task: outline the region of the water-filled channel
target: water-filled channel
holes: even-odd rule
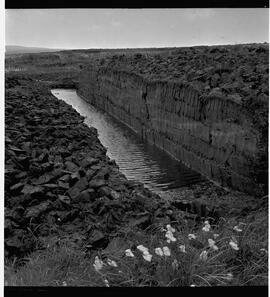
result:
[[[78,113],[85,117],[85,123],[89,126],[95,127],[98,131],[98,136],[103,146],[107,148],[107,154],[110,158],[115,160],[119,167],[121,172],[129,179],[141,182],[147,187],[155,192],[166,191],[190,185],[198,182],[202,180],[201,176],[184,165],[171,157],[166,153],[152,145],[144,142],[135,132],[109,115],[97,109],[85,101],[77,95],[76,90],[58,89],[53,89],[52,94],[59,99],[61,99],[72,106]]]

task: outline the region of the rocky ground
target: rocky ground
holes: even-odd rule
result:
[[[171,219],[176,219],[177,213],[167,204],[156,195],[147,190],[143,186],[127,180],[119,170],[117,165],[106,156],[106,151],[98,139],[96,129],[87,127],[83,122],[83,118],[70,106],[52,96],[46,86],[27,78],[23,79],[12,76],[6,76],[5,118],[5,252],[7,257],[15,256],[22,257],[38,247],[39,238],[49,236],[53,234],[69,234],[74,240],[78,241],[92,249],[106,247],[110,240],[117,234],[123,225],[129,225],[134,227],[145,228],[154,222],[163,221],[167,222]]]
[[[167,199],[162,198],[146,189],[140,184],[127,180],[119,170],[117,164],[106,156],[106,151],[98,139],[96,129],[87,127],[83,122],[83,118],[70,106],[52,96],[47,86],[30,78],[12,74],[6,76],[5,88],[6,92],[5,104],[5,257],[21,257],[42,246],[40,239],[55,235],[68,235],[72,241],[91,250],[105,248],[114,237],[121,236],[121,229],[127,226],[143,230],[154,224],[163,225],[172,222],[179,222],[188,219],[199,221],[207,217],[217,220],[225,216],[245,216],[249,211],[258,209],[265,201],[239,193],[228,191],[215,186],[209,181],[178,191],[176,197],[171,196]]]
[[[209,92],[214,92],[229,96],[234,100],[239,101],[246,101],[248,97],[256,95],[260,97],[262,101],[268,100],[268,61],[269,49],[268,44],[247,44],[245,45],[213,46],[201,46],[175,49],[159,54],[144,54],[138,53],[131,56],[121,55],[115,55],[106,59],[99,59],[99,66],[106,68],[116,69],[138,74],[151,80],[167,80],[181,82],[185,84],[189,83],[203,94],[209,94]]]

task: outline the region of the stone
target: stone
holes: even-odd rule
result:
[[[95,201],[95,200],[97,197],[96,192],[92,189],[89,189],[82,191],[80,194],[75,197],[72,201],[82,203],[86,203],[90,202]]]
[[[69,196],[73,199],[77,196],[78,196],[79,193],[84,190],[88,187],[88,182],[86,177],[84,177],[79,180],[79,181],[75,183],[73,187],[68,190],[68,192]]]
[[[68,183],[70,179],[70,175],[68,174],[64,175],[59,178],[60,181],[67,182]]]
[[[99,163],[99,160],[91,157],[86,157],[81,163],[81,167],[88,169],[86,168],[90,167],[91,167],[91,166]]]
[[[93,179],[89,182],[89,187],[92,188],[99,188],[108,184],[106,180],[105,182],[105,180],[101,178],[99,178],[95,179],[97,178]]]
[[[87,180],[90,181],[94,176],[96,172],[96,170],[90,169],[88,169],[86,173]]]
[[[25,185],[26,184],[19,182],[21,183],[18,183],[10,187],[10,192],[11,190],[12,194],[19,194]]]
[[[22,190],[22,193],[26,194],[24,195],[31,194],[29,195],[36,194],[40,194],[44,193],[44,188],[40,186],[35,186],[27,184],[26,184]]]
[[[46,163],[41,164],[41,167],[43,171],[49,171],[53,169],[53,163],[46,162]]]
[[[27,172],[25,171],[23,171],[15,175],[15,178],[20,179],[24,179],[22,178],[27,177]]]
[[[99,188],[98,191],[99,196],[106,196],[110,198],[111,194],[111,189],[107,186],[103,186]]]
[[[142,229],[146,229],[151,223],[151,218],[150,214],[146,214],[146,215],[141,216],[138,218],[132,219],[129,221],[129,225],[132,227],[138,227]]]
[[[79,167],[77,165],[70,161],[66,161],[65,164],[66,169],[69,171],[74,172],[78,171]]]
[[[41,176],[36,180],[33,181],[33,184],[37,185],[41,185],[49,182],[54,178],[53,175],[52,175],[48,173],[47,175],[47,173]]]
[[[17,154],[21,154],[25,153],[25,151],[13,145],[9,145],[8,148]]]
[[[61,221],[62,223],[71,222],[75,220],[77,217],[78,219],[79,211],[78,209],[72,209],[72,210],[66,213],[66,211],[61,217]]]
[[[38,161],[42,163],[44,163],[48,162],[48,152],[43,153],[45,152],[43,152],[38,158]]]
[[[77,182],[80,180],[80,175],[78,171],[76,172],[75,172],[70,175],[70,183],[69,181],[70,185],[71,186],[72,186]]]
[[[58,188],[58,185],[56,184],[50,183],[52,184],[49,183],[47,184],[43,184],[42,186],[49,189],[54,189]]]
[[[23,170],[28,170],[29,168],[30,163],[29,162],[29,158],[28,156],[24,156],[22,157],[15,157],[16,163],[17,165],[18,163]]]
[[[93,249],[98,249],[107,247],[107,246],[109,242],[106,236],[100,231],[95,229],[96,230],[93,230],[89,236],[88,242],[88,246],[92,247],[90,248]]]
[[[37,219],[41,214],[48,210],[50,206],[50,202],[49,201],[45,201],[35,206],[33,206],[27,209],[24,215],[26,219],[30,218],[34,218]]]
[[[68,183],[62,182],[64,181],[59,181],[58,183],[59,187],[64,188],[62,189],[67,189],[68,190],[70,188]]]
[[[66,204],[70,204],[70,198],[67,196],[62,195],[58,195],[59,200],[64,203]]]

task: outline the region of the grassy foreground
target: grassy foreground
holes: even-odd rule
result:
[[[221,219],[217,225],[210,224],[210,220],[197,224],[191,221],[184,221],[181,225],[153,226],[143,231],[132,229],[122,229],[120,234],[113,240],[105,250],[92,251],[72,245],[67,238],[54,238],[46,239],[47,249],[33,252],[28,259],[24,259],[26,265],[19,265],[18,261],[7,262],[5,266],[5,285],[12,286],[118,286],[226,286],[268,285],[268,253],[267,249],[268,243],[268,224],[267,209],[262,209],[258,212],[251,213],[244,219],[240,220],[232,219]]]

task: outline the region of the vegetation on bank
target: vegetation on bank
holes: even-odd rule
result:
[[[211,224],[211,218],[198,224],[194,221],[184,221],[177,225],[173,222],[165,226],[153,225],[145,230],[122,228],[118,236],[113,239],[106,249],[91,251],[71,245],[68,238],[61,239],[54,237],[46,238],[46,249],[34,252],[27,258],[5,264],[5,285],[14,286],[105,286],[109,287],[118,286],[226,286],[268,285],[268,243],[267,228],[268,222],[267,209],[262,209],[258,212],[249,214],[246,218],[238,219],[221,219],[218,224]],[[24,265],[20,266],[23,261]]]

